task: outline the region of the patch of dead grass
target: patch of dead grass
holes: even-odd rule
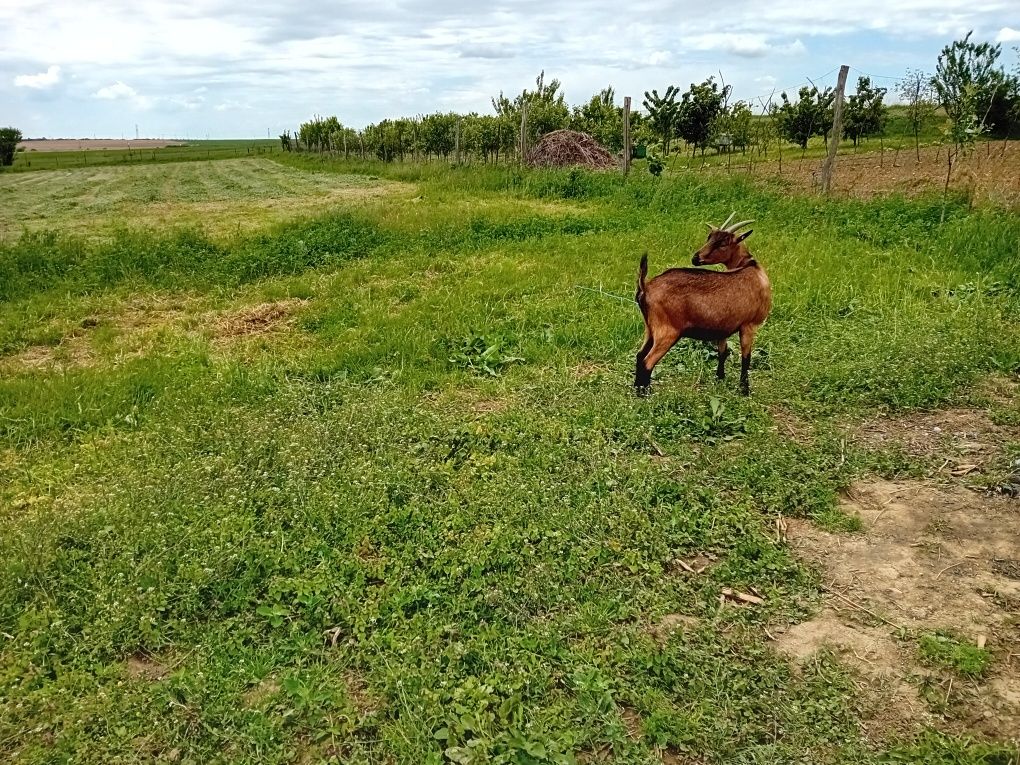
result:
[[[285,327],[294,313],[309,302],[303,299],[292,298],[287,300],[263,303],[236,311],[220,314],[212,324],[216,340],[223,340],[265,334]]]

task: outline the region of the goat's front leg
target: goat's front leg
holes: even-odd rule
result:
[[[754,325],[748,325],[740,328],[741,358],[741,391],[744,396],[750,396],[749,377],[749,370],[751,354],[754,338],[758,327]]]
[[[720,380],[725,380],[725,363],[731,352],[726,339],[718,341],[717,347],[718,353],[718,360],[716,376]]]

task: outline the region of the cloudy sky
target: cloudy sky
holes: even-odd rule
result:
[[[1020,0],[858,0],[850,5],[799,0],[671,0],[636,0],[628,4],[577,0],[507,0],[492,3],[464,0],[295,1],[271,0],[189,0],[185,3],[144,0],[0,0],[0,124],[12,124],[31,137],[133,137],[136,127],[142,137],[273,137],[315,114],[334,115],[355,128],[384,117],[443,110],[490,112],[490,97],[502,90],[513,93],[532,83],[540,69],[562,81],[569,102],[577,104],[608,84],[640,103],[642,91],[675,83],[683,87],[720,71],[740,99],[753,99],[812,80],[833,85],[838,64],[850,64],[852,82],[860,72],[895,78],[909,68],[933,69],[940,47],[973,28],[975,39],[1001,41],[1005,67],[1015,67],[1020,39]],[[876,79],[889,88],[893,79]]]

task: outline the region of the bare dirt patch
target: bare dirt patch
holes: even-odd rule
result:
[[[265,701],[278,693],[282,688],[281,684],[274,676],[270,675],[262,679],[258,684],[251,688],[243,694],[242,699],[243,703],[246,708],[256,708],[262,705]]]
[[[674,633],[695,630],[700,626],[700,620],[696,617],[675,613],[665,615],[656,622],[648,627],[646,631],[659,645],[664,645]]]
[[[862,199],[893,193],[911,197],[927,193],[941,193],[945,183],[947,169],[945,149],[937,146],[921,147],[919,161],[912,147],[898,152],[892,149],[845,154],[842,150],[838,158],[832,184],[834,195]],[[1008,207],[1020,204],[1020,141],[980,143],[974,151],[955,162],[950,182],[950,191],[966,193],[974,203],[989,203]],[[784,155],[781,172],[777,161],[755,163],[751,169],[752,175],[776,178],[804,191],[817,191],[820,187],[820,171],[824,159],[818,157],[799,159],[796,153]],[[730,173],[749,172],[746,161],[739,167],[730,168]],[[720,165],[715,172],[726,172]]]
[[[163,680],[170,672],[170,668],[152,657],[142,654],[136,654],[128,659],[125,664],[125,668],[128,676],[134,679],[143,679],[153,681]]]
[[[797,553],[824,572],[825,606],[816,619],[792,627],[777,637],[778,648],[797,660],[804,660],[823,647],[834,651],[859,673],[873,713],[868,728],[876,736],[909,731],[918,724],[938,719],[959,730],[975,730],[995,738],[1020,728],[1020,665],[1015,652],[1020,636],[1020,581],[1011,576],[1011,563],[1020,560],[1020,502],[981,495],[960,486],[939,486],[913,481],[879,481],[854,485],[843,502],[843,511],[861,518],[865,531],[856,535],[829,534],[800,519],[788,521],[787,537]],[[916,640],[921,633],[945,629],[974,644],[983,635],[994,660],[984,679],[972,680],[921,663]]]

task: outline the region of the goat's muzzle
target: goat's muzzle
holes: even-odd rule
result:
[[[699,266],[703,265],[703,264],[699,255],[695,254],[692,259],[692,264],[695,266]]]

